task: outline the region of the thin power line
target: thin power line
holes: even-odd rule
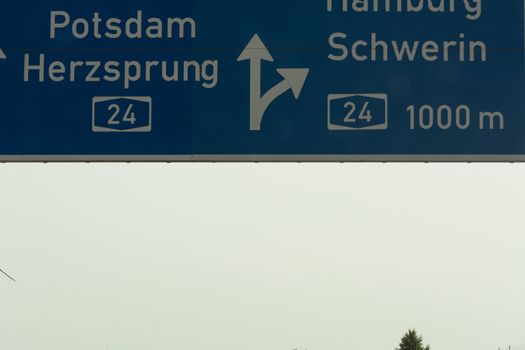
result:
[[[16,280],[4,271],[1,269],[0,270],[1,274],[2,273],[14,282],[16,282]]]

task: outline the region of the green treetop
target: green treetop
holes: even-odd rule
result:
[[[398,349],[396,350],[430,350],[430,346],[429,345],[425,346],[424,345],[422,336],[418,335],[415,329],[411,329],[404,335],[402,339]]]

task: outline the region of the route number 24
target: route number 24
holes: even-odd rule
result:
[[[370,124],[373,118],[371,112],[369,108],[369,102],[365,102],[359,112],[359,116],[355,116],[358,109],[354,102],[347,102],[344,106],[345,109],[348,109],[348,112],[344,120],[345,123],[355,123],[359,120],[363,120]]]
[[[123,122],[129,123],[134,126],[136,122],[135,112],[134,114],[133,109],[134,108],[133,104],[129,104],[122,117],[120,119],[121,113],[121,107],[116,104],[112,104],[108,107],[108,111],[112,112],[112,114],[108,121],[108,125],[119,125]]]

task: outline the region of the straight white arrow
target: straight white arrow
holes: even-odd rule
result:
[[[260,127],[264,112],[261,108],[261,76],[262,60],[266,61],[273,62],[274,60],[270,53],[258,35],[255,34],[239,57],[238,62],[249,60],[250,62],[250,130],[260,130]]]
[[[239,57],[238,61],[250,60],[250,131],[260,131],[264,113],[272,102],[287,91],[291,89],[296,99],[299,97],[307,77],[309,73],[309,69],[277,69],[278,73],[282,75],[284,80],[272,88],[263,96],[261,96],[261,76],[262,60],[273,62],[274,60],[270,53],[258,35],[255,34]]]
[[[7,58],[5,54],[1,48],[0,51],[0,59],[2,59],[2,60]]]

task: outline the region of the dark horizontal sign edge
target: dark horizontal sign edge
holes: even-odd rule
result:
[[[434,163],[452,162],[463,163],[510,163],[525,162],[525,155],[25,155],[7,156],[0,156],[0,163],[79,163],[88,162],[98,163],[111,162],[116,163],[135,162],[139,163],[156,162],[160,163],[179,162],[208,163],[220,162],[229,163],[256,163],[260,162],[275,163],[295,163],[299,162],[310,163],[322,162],[341,163],[355,163],[364,162],[375,163],[380,162]]]

